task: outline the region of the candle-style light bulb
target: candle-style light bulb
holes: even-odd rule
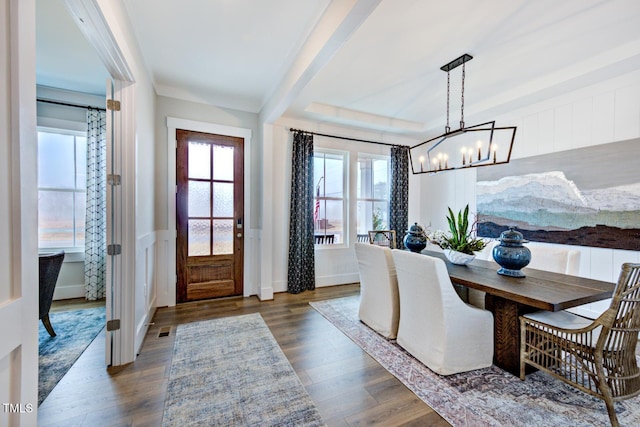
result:
[[[461,150],[462,158],[462,165],[465,166],[466,164],[466,157],[465,159],[466,152],[466,148],[464,147],[463,146]]]
[[[480,140],[477,141],[478,152],[478,156],[477,158],[479,162],[481,159],[481,153],[482,141]]]
[[[420,172],[421,172],[425,171],[423,169],[424,158],[425,160],[424,156],[422,156],[419,158],[420,164]]]
[[[443,156],[444,163],[445,165],[445,169],[448,169],[448,154],[445,153]]]
[[[498,149],[497,145],[493,144],[492,148],[493,154],[493,163],[496,163],[496,157],[497,147]]]

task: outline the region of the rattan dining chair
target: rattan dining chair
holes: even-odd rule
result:
[[[553,312],[538,312],[521,316],[521,338],[520,379],[525,380],[525,366],[529,365],[546,372],[587,393],[604,400],[612,426],[619,425],[613,402],[630,398],[640,394],[640,369],[637,364],[635,352],[640,328],[640,264],[624,263],[609,308],[595,320],[587,319],[565,311]]]
[[[396,230],[375,230],[373,231],[368,231],[369,239],[369,243],[380,246],[385,246],[395,250],[396,246]]]

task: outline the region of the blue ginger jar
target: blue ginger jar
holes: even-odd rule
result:
[[[500,234],[500,245],[493,247],[493,259],[502,267],[496,272],[499,274],[512,277],[525,277],[525,274],[520,270],[531,262],[531,253],[529,249],[522,244],[527,242],[523,237],[522,233],[515,230],[513,226]]]
[[[403,240],[404,246],[411,251],[419,253],[426,247],[427,243],[427,237],[424,228],[416,222],[414,225],[410,226]]]

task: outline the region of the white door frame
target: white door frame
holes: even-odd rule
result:
[[[118,243],[121,247],[121,255],[107,256],[106,289],[106,321],[120,319],[120,328],[106,333],[106,347],[105,358],[106,364],[116,366],[135,361],[135,288],[129,284],[135,284],[136,253],[135,240],[135,167],[136,163],[135,136],[135,81],[134,76],[102,12],[97,0],[62,0],[87,40],[97,53],[113,80],[113,99],[120,102],[120,110],[113,113],[111,118],[113,125],[107,132],[107,147],[108,153],[113,143],[113,160],[108,154],[107,173],[121,176],[120,185],[107,185],[107,245]]]
[[[250,267],[254,264],[253,237],[250,231],[251,220],[250,216],[251,210],[250,188],[251,184],[251,143],[252,133],[251,129],[170,117],[167,117],[168,138],[167,187],[168,232],[167,241],[166,275],[167,279],[163,286],[158,285],[157,302],[159,306],[176,306],[176,286],[177,282],[176,267],[176,167],[176,129],[180,129],[244,138],[244,207],[243,232],[244,238],[243,295],[247,296],[257,293],[251,280],[253,275]]]
[[[38,377],[38,228],[36,106],[35,50],[35,0],[0,0],[0,45],[0,143],[0,367],[0,426],[33,426],[37,425]]]

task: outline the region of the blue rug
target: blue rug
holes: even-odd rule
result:
[[[76,361],[105,325],[105,306],[86,309],[62,312],[50,313],[50,321],[57,335],[53,337],[49,336],[41,321],[39,323],[39,373],[38,406],[43,402],[50,392]]]
[[[256,313],[179,325],[177,329],[163,416],[163,427],[207,426],[261,426],[321,427],[325,425],[317,409],[260,314]]]

